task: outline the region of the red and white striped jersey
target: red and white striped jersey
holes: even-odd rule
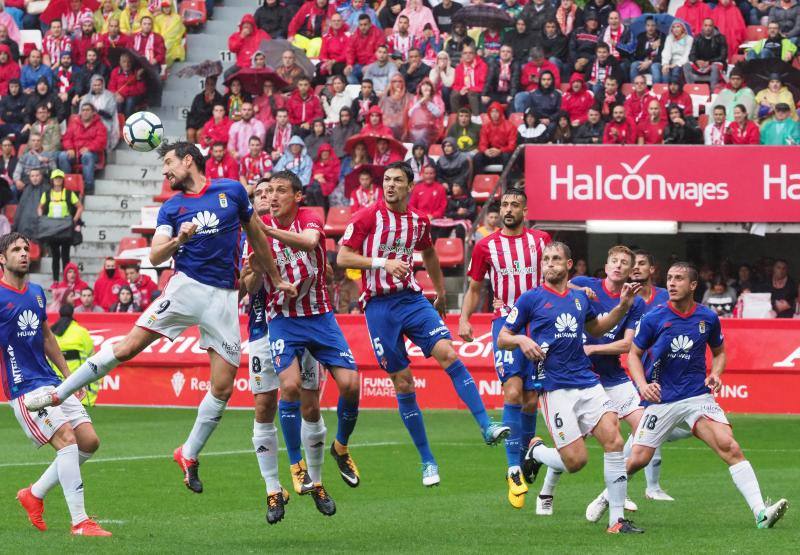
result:
[[[295,285],[299,294],[293,298],[287,298],[284,292],[277,291],[267,282],[268,316],[270,320],[279,314],[289,317],[301,317],[322,314],[332,310],[325,279],[326,265],[325,236],[322,222],[313,210],[301,207],[292,223],[287,227],[283,227],[269,215],[261,217],[266,225],[300,234],[308,228],[320,232],[320,242],[313,251],[309,252],[289,247],[274,238],[268,238],[279,273],[285,281]]]
[[[488,272],[495,297],[503,301],[505,308],[495,311],[495,317],[505,315],[514,305],[521,294],[540,285],[543,281],[541,257],[544,247],[552,241],[550,235],[542,231],[524,228],[520,236],[507,236],[499,230],[480,240],[476,245],[473,251],[468,274],[474,281],[482,281]]]
[[[432,246],[430,221],[425,215],[410,208],[404,213],[393,212],[383,203],[376,203],[357,212],[346,229],[341,244],[354,250],[364,256],[402,260],[413,267],[413,251],[426,250]],[[362,270],[362,280],[363,298],[365,302],[372,297],[390,294],[404,290],[422,291],[412,273],[401,279],[395,278],[383,268]]]

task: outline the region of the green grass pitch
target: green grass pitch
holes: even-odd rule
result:
[[[252,412],[229,411],[201,457],[200,474],[206,490],[199,496],[186,489],[170,453],[187,435],[196,413],[192,410],[96,408],[92,413],[102,444],[94,460],[83,467],[87,509],[115,534],[112,539],[69,537],[68,513],[59,487],[47,497],[45,518],[50,530],[41,534],[30,525],[14,498],[16,491],[32,482],[53,458],[52,448],[33,449],[7,406],[0,409],[0,552],[15,553],[58,552],[205,552],[228,553],[261,552],[414,552],[447,553],[480,552],[616,553],[631,552],[665,553],[680,550],[687,553],[796,553],[800,508],[795,506],[773,530],[757,530],[748,509],[733,484],[725,465],[695,438],[664,446],[662,484],[677,500],[670,504],[645,501],[643,475],[633,478],[629,492],[640,508],[631,518],[647,530],[643,536],[609,536],[602,525],[584,521],[584,507],[602,488],[602,458],[600,448],[590,439],[590,463],[580,473],[563,477],[556,493],[554,517],[538,517],[534,514],[536,483],[523,510],[513,510],[506,500],[505,449],[485,447],[468,412],[426,411],[425,418],[432,447],[440,465],[442,481],[440,488],[423,489],[418,456],[396,411],[362,411],[351,446],[362,475],[362,485],[354,490],[345,485],[326,454],[325,482],[337,505],[337,514],[329,519],[316,512],[311,498],[292,495],[284,521],[274,526],[266,525],[264,486],[251,448]],[[800,501],[800,417],[734,416],[732,420],[737,438],[754,467],[765,496]],[[281,478],[285,486],[291,487],[285,451],[281,459]],[[336,427],[335,413],[324,413],[331,439]],[[538,428],[547,435],[541,420]]]

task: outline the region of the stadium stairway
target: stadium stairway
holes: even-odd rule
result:
[[[97,174],[95,194],[86,198],[83,219],[86,223],[83,233],[84,243],[72,250],[72,260],[80,266],[83,280],[93,284],[102,266],[103,258],[114,255],[121,238],[132,235],[131,227],[140,222],[140,211],[142,207],[155,204],[152,197],[160,192],[163,180],[160,163],[155,153],[140,153],[133,151],[122,142],[109,156],[106,168]],[[198,32],[187,35],[187,61],[173,65],[163,91],[161,105],[150,108],[162,119],[167,140],[174,140],[185,135],[185,116],[195,95],[202,90],[200,79],[196,77],[184,79],[178,77],[177,72],[182,68],[208,60],[221,60],[226,68],[234,62],[227,50],[227,37],[237,28],[242,15],[255,12],[256,2],[241,0],[225,0],[224,5],[215,6],[214,20],[210,21]],[[31,274],[31,280],[47,289],[52,283],[52,258],[48,255],[42,258],[37,273]]]

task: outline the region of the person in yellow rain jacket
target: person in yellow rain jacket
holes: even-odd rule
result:
[[[155,16],[155,31],[161,35],[164,39],[166,48],[166,61],[167,65],[171,65],[174,61],[184,61],[186,57],[186,52],[184,44],[184,38],[186,34],[186,29],[180,15],[176,13],[173,7],[172,0],[160,0],[161,12]]]
[[[74,309],[72,303],[64,303],[59,310],[59,319],[51,328],[56,338],[57,343],[65,358],[71,372],[78,368],[95,351],[93,342],[87,329],[73,319]],[[98,396],[100,380],[89,384],[86,388],[87,393],[81,401],[87,407],[94,406]],[[51,363],[52,367],[63,381],[63,376],[55,365]]]
[[[152,13],[148,9],[148,4],[146,0],[127,0],[125,7],[120,14],[120,29],[122,33],[130,35],[141,30],[141,19],[146,16],[153,17]]]

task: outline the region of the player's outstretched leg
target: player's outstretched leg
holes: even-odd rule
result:
[[[322,470],[327,430],[323,418],[319,414],[319,419],[315,421],[302,420],[302,428],[301,432],[303,447],[306,454],[308,465],[308,474],[313,483],[314,487],[311,493],[318,511],[327,516],[332,516],[336,511],[336,505],[325,489],[322,483]]]
[[[301,444],[301,425],[300,400],[289,401],[282,398],[279,402],[279,414],[282,432],[286,446],[290,464],[290,471],[295,492],[302,496],[310,493],[313,488],[313,483],[308,475],[306,464],[302,459]]]
[[[532,440],[536,435],[537,412],[534,400],[532,413],[525,409],[529,408],[525,405],[520,412],[520,437],[518,458],[520,466],[522,465]]]
[[[520,509],[524,507],[525,497],[528,491],[527,484],[523,481],[519,456],[520,446],[520,416],[521,404],[505,402],[503,408],[503,425],[507,426],[510,431],[505,443],[507,462],[508,499],[512,507]],[[507,387],[508,383],[503,387]]]
[[[336,437],[330,448],[330,452],[336,463],[343,481],[349,486],[355,488],[360,484],[360,473],[348,449],[349,439],[353,432],[357,422],[359,403],[359,378],[357,372],[343,368],[337,368],[333,370],[340,393],[337,406],[337,430]]]
[[[398,409],[402,420],[407,429],[420,456],[423,469],[423,485],[427,487],[436,486],[441,482],[438,471],[438,466],[429,445],[422,412],[417,402],[415,393],[412,385],[412,391],[404,393],[397,392]],[[397,381],[394,385],[397,389]],[[413,376],[411,380],[413,385]]]
[[[284,505],[289,501],[289,493],[280,485],[278,467],[278,444],[277,429],[273,423],[262,423],[255,420],[252,440],[259,468],[266,485],[268,507],[266,519],[269,524],[275,524],[284,518]]]

